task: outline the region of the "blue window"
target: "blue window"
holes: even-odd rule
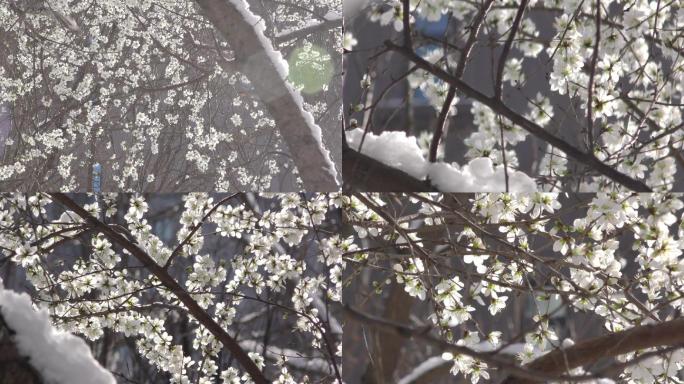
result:
[[[434,22],[427,21],[426,19],[421,18],[417,18],[415,23],[414,28],[419,31],[424,35],[436,38],[443,38],[445,34],[448,24],[448,17],[445,13],[438,21]]]

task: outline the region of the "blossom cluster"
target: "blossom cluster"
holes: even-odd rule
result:
[[[258,196],[247,194],[221,196],[194,193],[183,196],[152,197],[119,194],[78,196],[86,201],[83,207],[87,212],[121,234],[169,273],[211,318],[235,338],[257,364],[281,383],[295,383],[331,375],[341,353],[341,330],[329,306],[341,300],[342,249],[351,248],[351,239],[341,238],[334,229],[339,225],[340,196],[291,194]],[[160,283],[160,277],[145,268],[113,238],[91,226],[79,215],[62,207],[47,194],[31,195],[11,194],[0,198],[0,242],[4,253],[27,274],[26,288],[34,301],[46,307],[59,327],[81,335],[94,343],[119,335],[128,339],[135,353],[160,372],[165,372],[172,383],[215,383],[214,377],[220,376],[224,383],[248,383],[252,380],[239,366],[227,366],[222,344],[189,310],[176,294]],[[261,340],[265,331],[260,325],[267,319],[285,338],[273,335],[271,345],[262,345]],[[293,353],[319,362],[315,370],[302,370],[307,362]],[[172,218],[160,222],[158,217],[174,207]],[[179,338],[178,326],[185,328],[188,334]],[[285,340],[288,351],[276,345]]]
[[[274,190],[275,180],[286,179],[296,184],[298,177],[287,148],[272,117],[266,111],[264,102],[255,95],[254,86],[235,63],[234,52],[192,2],[147,0],[141,1],[113,0],[95,2],[58,0],[42,6],[13,2],[0,3],[0,52],[0,105],[12,124],[0,169],[0,183],[22,191],[25,178],[38,178],[59,191],[89,190],[88,174],[96,162],[103,167],[103,183],[111,190],[159,191],[196,190]],[[270,39],[285,32],[307,27],[311,18],[307,8],[340,13],[341,1],[303,2],[300,8],[275,3],[266,13],[279,14],[278,18],[265,17],[261,22],[267,24]],[[325,92],[308,95],[304,107],[325,125],[339,117],[328,113]],[[302,38],[282,38],[277,47],[286,55],[297,46],[310,44],[313,35]],[[328,36],[335,46],[340,44],[341,32],[333,28],[317,34]]]
[[[426,318],[435,328],[434,335],[455,346],[471,348],[472,354],[449,352],[442,357],[453,362],[451,373],[465,375],[474,383],[494,375],[495,367],[475,354],[484,351],[513,351],[518,364],[526,364],[557,348],[567,348],[578,342],[562,324],[577,318],[594,321],[605,332],[618,332],[645,324],[655,324],[675,318],[684,308],[684,230],[682,224],[684,201],[679,194],[635,194],[612,192],[582,195],[564,196],[555,193],[514,194],[494,193],[469,195],[429,194],[367,194],[344,199],[344,216],[354,234],[358,249],[347,252],[350,268],[377,274],[378,280],[372,284],[380,292],[393,283],[400,284],[409,296],[429,307]],[[620,379],[629,383],[658,383],[676,379],[683,369],[682,352],[653,347],[617,356]],[[523,334],[513,333],[500,321],[522,309],[526,311]],[[584,366],[566,372],[570,375],[582,375]]]
[[[383,0],[371,2],[364,12],[368,21],[388,28],[384,38],[404,45],[405,12],[409,12],[408,23],[413,39],[410,49],[435,69],[417,68],[408,56],[407,86],[424,97],[437,116],[445,106],[460,122],[471,121],[474,130],[464,141],[467,150],[455,154],[468,160],[478,157],[489,157],[496,165],[505,163],[513,169],[520,169],[519,155],[528,157],[530,145],[540,149],[529,168],[543,190],[612,191],[623,187],[604,174],[580,164],[570,173],[570,155],[549,142],[531,142],[529,131],[519,122],[514,123],[498,109],[491,109],[500,102],[493,99],[486,103],[457,88],[452,105],[444,106],[449,84],[435,72],[441,70],[460,77],[471,87],[489,98],[500,72],[503,87],[502,102],[522,118],[573,146],[587,157],[594,157],[615,170],[658,191],[672,190],[683,158],[682,100],[684,68],[681,55],[684,45],[681,33],[684,11],[681,2],[675,1],[664,4],[643,0],[630,2],[618,1],[534,0],[524,2],[517,0],[475,2],[456,0]],[[368,95],[385,94],[389,89],[364,90],[387,86],[376,78],[391,69],[379,60],[383,53],[364,56],[364,50],[353,51],[359,39],[352,30],[347,32],[348,52],[368,60],[368,73],[361,83],[362,97],[351,113],[376,107],[380,101],[362,101]],[[439,127],[418,123],[406,129],[427,148]],[[500,54],[511,33],[515,33],[506,56]],[[513,30],[512,26],[521,6],[523,10],[519,26]],[[453,158],[448,147],[439,151],[441,157]],[[359,126],[373,125],[372,121],[363,121]],[[541,31],[540,26],[551,23],[551,27]],[[476,38],[469,50],[469,38]],[[491,68],[479,64],[491,61]],[[485,11],[482,23],[478,18]],[[366,113],[364,119],[374,115]]]

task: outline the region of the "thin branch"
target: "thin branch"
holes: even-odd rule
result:
[[[303,108],[303,98],[285,78],[277,58],[273,58],[275,50],[270,42],[257,27],[247,20],[247,16],[256,17],[247,9],[237,5],[243,5],[243,1],[203,0],[195,0],[202,13],[234,51],[235,65],[251,82],[254,87],[254,91],[274,120],[275,124],[287,146],[306,189],[320,191],[333,191],[338,190],[337,172],[327,149],[323,146],[320,127],[315,124],[313,116]]]
[[[522,0],[519,6],[512,26],[502,51],[498,64],[495,87],[495,99],[500,100],[502,96],[503,86],[502,82],[504,69],[512,44],[521,22],[528,0]]]
[[[447,118],[451,109],[451,105],[456,95],[456,88],[450,85],[444,102],[440,111],[440,113],[436,121],[436,127],[429,148],[429,161],[433,163],[437,161],[437,156],[439,145],[443,135],[446,130],[448,122],[447,123]]]
[[[178,244],[174,249],[164,265],[163,269],[167,270],[170,266],[173,260],[182,250],[185,245],[192,239],[195,234],[201,227],[210,216],[221,206],[227,202],[240,194],[241,193],[235,193],[224,198],[214,205],[191,230],[181,243]]]
[[[410,0],[402,0],[402,12],[403,34],[404,40],[403,42],[405,47],[412,49],[413,45],[412,40],[410,26]]]
[[[457,78],[461,78],[466,68],[467,62],[480,30],[488,12],[493,4],[493,0],[487,0],[473,21],[468,39],[461,53],[454,75]],[[447,127],[447,119],[451,106],[456,94],[456,87],[450,85],[449,89],[436,123],[436,128],[430,145],[429,154],[429,162],[436,162],[438,148],[443,135]]]
[[[590,66],[587,103],[587,126],[588,148],[589,152],[593,152],[594,144],[594,134],[593,129],[594,125],[593,116],[593,104],[594,82],[597,62],[599,53],[599,49],[601,22],[600,10],[601,6],[600,0],[597,0],[596,9],[596,32],[593,52]]]

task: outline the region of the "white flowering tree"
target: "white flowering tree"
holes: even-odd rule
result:
[[[338,182],[335,162],[340,162],[339,113],[341,83],[334,78],[334,68],[338,66],[341,37],[341,1],[278,1],[254,2],[252,9],[245,0],[217,1],[75,1],[11,0],[0,3],[0,105],[2,112],[3,157],[0,166],[0,181],[5,189],[91,191],[93,178],[100,178],[101,190],[168,191],[301,190],[334,191]],[[306,77],[302,74],[313,71],[318,75]]]
[[[336,382],[341,375],[341,326],[331,305],[341,299],[342,250],[347,243],[336,234],[340,223],[340,195],[297,195],[256,196],[252,194],[214,195],[197,193],[186,195],[157,195],[147,198],[136,195],[9,194],[1,198],[0,246],[3,251],[2,267],[4,284],[28,293],[36,305],[47,309],[55,326],[82,336],[90,345],[97,360],[123,382],[171,383],[268,383]]]
[[[345,230],[355,237],[354,246],[343,255],[350,268],[345,277],[345,311],[350,322],[345,330],[345,366],[366,366],[366,370],[345,371],[346,381],[369,383],[395,382],[402,383],[504,382],[509,383],[587,382],[600,383],[679,383],[684,373],[684,290],[684,232],[681,221],[684,205],[681,195],[617,193],[562,195],[551,193],[517,194],[357,194],[344,200]]]
[[[386,165],[402,172],[403,184],[423,183],[423,190],[464,191],[441,183],[440,177],[428,171],[418,175],[407,170],[407,163],[386,156],[396,150],[396,141],[384,136],[390,131],[405,131],[406,147],[430,164],[445,162],[457,169],[473,159],[486,157],[509,173],[520,169],[536,180],[540,190],[632,190],[641,192],[671,190],[684,165],[682,111],[684,39],[681,34],[684,12],[681,1],[541,0],[498,1],[424,0],[357,1],[355,10],[348,15],[345,43],[347,68],[360,76],[346,81],[346,152],[350,171],[345,180],[362,190],[379,191],[384,182],[372,183],[387,174]],[[508,184],[515,176],[500,177],[500,191],[515,191]],[[365,148],[369,140],[385,140],[385,150]],[[459,137],[450,144],[444,144],[448,130]]]

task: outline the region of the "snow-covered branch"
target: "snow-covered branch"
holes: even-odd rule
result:
[[[84,340],[67,332],[54,328],[50,321],[50,317],[46,309],[34,310],[30,297],[26,294],[14,292],[3,288],[0,280],[0,316],[13,333],[12,339],[16,344],[19,352],[28,359],[29,364],[36,369],[46,384],[112,384],[116,383],[112,374],[101,366],[93,357],[89,347]]]
[[[506,191],[506,173],[508,173],[508,187],[510,192],[530,192],[536,190],[536,185],[533,179],[522,172],[510,169],[508,170],[502,165],[494,167],[490,158],[480,158],[472,160],[462,167],[452,163],[438,162],[433,163],[424,158],[421,150],[414,137],[409,137],[403,132],[386,131],[379,135],[369,133],[365,135],[363,129],[357,128],[345,133],[350,149],[361,149],[360,153],[371,157],[389,166],[404,172],[417,180],[426,181],[442,192],[497,192]]]
[[[320,128],[315,122],[311,113],[305,110],[302,97],[288,82],[288,65],[279,52],[274,49],[272,44],[264,35],[264,26],[261,20],[251,12],[245,0],[196,0],[206,17],[217,29],[235,52],[235,62],[241,72],[245,74],[253,85],[256,93],[276,122],[276,126],[289,148],[306,189],[314,191],[333,191],[338,189],[337,172],[331,160],[329,151],[323,145]]]

